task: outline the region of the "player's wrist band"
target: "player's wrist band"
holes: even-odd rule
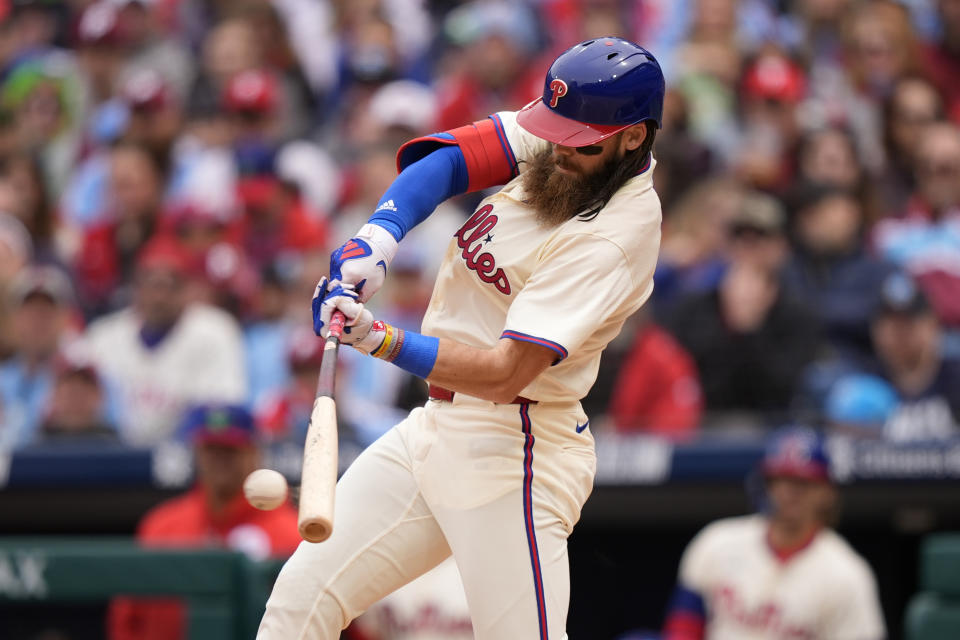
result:
[[[437,338],[420,334],[415,332],[408,332],[383,322],[384,330],[384,337],[380,345],[369,354],[373,356],[391,362],[397,366],[424,379],[428,377],[436,362],[439,343]]]

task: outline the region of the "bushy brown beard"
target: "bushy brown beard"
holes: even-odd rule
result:
[[[523,184],[527,197],[526,203],[534,209],[538,222],[545,227],[554,227],[582,213],[595,211],[604,205],[603,194],[610,192],[611,181],[616,180],[620,182],[613,190],[622,185],[623,179],[618,169],[623,159],[612,154],[596,171],[585,175],[581,174],[569,175],[558,172],[552,149],[547,149],[532,158],[526,171],[522,174]]]

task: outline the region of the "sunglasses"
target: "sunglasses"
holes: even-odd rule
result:
[[[576,147],[573,149],[579,154],[589,156],[593,156],[600,155],[603,151],[603,147],[600,145],[588,145],[590,146]]]

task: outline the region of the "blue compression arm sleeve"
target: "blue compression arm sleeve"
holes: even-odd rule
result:
[[[427,218],[440,203],[452,197],[466,192],[468,184],[468,175],[465,157],[458,146],[450,145],[436,150],[405,168],[386,191],[379,202],[378,207],[369,222],[386,228],[399,242],[409,230]]]

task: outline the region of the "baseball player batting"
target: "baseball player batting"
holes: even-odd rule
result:
[[[372,603],[437,565],[452,553],[462,577],[476,638],[489,640],[564,638],[569,595],[567,539],[591,490],[595,467],[594,443],[580,402],[595,380],[602,351],[650,295],[660,239],[661,206],[652,184],[652,144],[662,116],[664,78],[655,57],[634,43],[611,37],[581,42],[557,57],[546,75],[543,96],[516,112],[502,112],[467,126],[409,141],[398,152],[398,175],[367,224],[332,255],[329,276],[319,282],[313,302],[315,331],[324,336],[334,308],[344,312],[349,322],[341,342],[428,380],[430,400],[358,456],[337,485],[334,533],[325,544],[301,544],[279,575],[260,627],[260,640],[332,639]],[[380,287],[403,235],[449,197],[505,184],[481,203],[449,243],[420,333],[398,329],[373,318],[363,305]]]
[[[886,635],[874,577],[867,563],[829,526],[836,509],[836,492],[829,478],[829,459],[821,436],[807,428],[790,428],[777,433],[771,440],[763,462],[767,507],[763,514],[724,519],[708,525],[688,546],[681,562],[679,580],[667,619],[663,640],[881,640]]]

